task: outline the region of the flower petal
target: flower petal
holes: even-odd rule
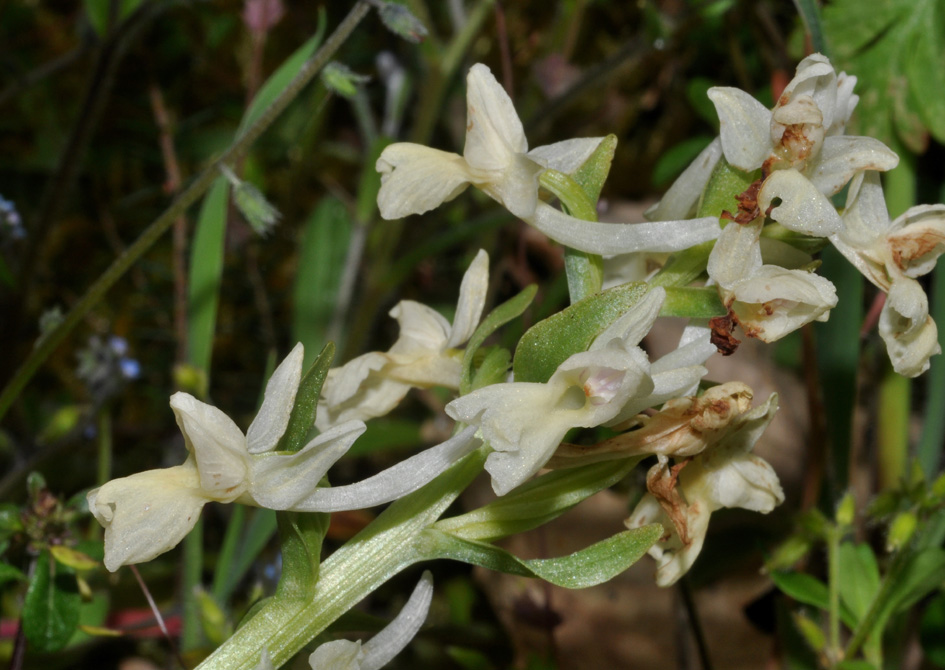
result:
[[[319,490],[318,485],[331,466],[348,451],[355,441],[367,429],[362,421],[348,421],[319,435],[295,454],[267,453],[254,458],[252,465],[252,485],[248,492],[253,501],[261,507],[277,510],[298,510],[297,505]]]
[[[182,465],[166,469],[150,470],[111,481],[87,494],[89,509],[105,529],[105,567],[114,573],[120,566],[148,561],[176,546],[196,524],[201,510],[208,499],[202,494],[198,472],[193,460],[189,459]]]
[[[479,322],[485,302],[488,285],[489,259],[488,255],[484,250],[480,250],[467,270],[463,278],[460,289],[457,307],[446,348],[452,348],[459,347],[471,337]]]
[[[402,300],[390,310],[389,315],[398,321],[400,331],[398,339],[387,353],[392,356],[410,357],[438,352],[446,347],[451,327],[447,319],[430,307],[411,300]]]
[[[646,217],[652,221],[663,221],[683,219],[692,216],[713,171],[722,155],[722,146],[720,138],[715,138],[680,175],[663,196],[659,203],[646,212]]]
[[[381,175],[381,187],[378,194],[377,201],[381,216],[386,219],[397,219],[412,214],[423,214],[458,196],[472,180],[472,175],[465,160],[458,155],[411,143],[395,143],[384,149],[376,163],[376,169]]]
[[[596,254],[611,255],[643,251],[669,252],[682,250],[717,237],[720,230],[717,219],[713,217],[685,220],[649,222],[632,224],[620,223],[602,223],[583,221],[570,216],[540,201],[533,217],[526,221],[555,241],[578,250]]]
[[[758,242],[761,230],[761,221],[746,224],[732,222],[726,225],[709,255],[707,266],[707,272],[710,278],[726,291],[762,266],[761,251]]]
[[[247,431],[246,442],[249,453],[255,454],[271,450],[275,447],[287,427],[294,405],[296,395],[301,378],[304,353],[304,346],[299,342],[273,373],[266,387],[262,405],[254,420]]]
[[[906,276],[913,278],[926,274],[934,268],[939,256],[945,251],[945,204],[914,206],[892,222],[891,227],[893,231],[888,237],[888,242],[895,263]]]
[[[880,141],[870,137],[850,136],[827,136],[812,168],[808,170],[808,177],[817,189],[825,195],[830,196],[840,191],[856,173],[868,170],[887,171],[895,167],[899,161],[898,155]]]
[[[481,446],[481,440],[475,438],[476,428],[472,425],[441,444],[423,451],[373,476],[354,484],[336,487],[320,487],[291,505],[291,510],[306,512],[331,512],[362,509],[393,501],[417,490],[428,483],[460,459]]]
[[[732,165],[742,170],[751,171],[759,168],[772,152],[772,146],[770,133],[771,112],[749,94],[739,89],[730,87],[711,87],[708,92],[708,96],[715,106],[720,122],[720,138],[726,160]]]
[[[366,420],[386,415],[400,402],[410,389],[409,384],[391,379],[378,371],[391,364],[388,356],[378,352],[370,352],[354,359],[340,368],[331,370],[323,388],[323,395],[318,405],[315,426],[323,431],[349,420]]]
[[[248,484],[246,480],[248,472],[247,463],[248,455],[243,434],[232,420],[220,410],[198,400],[187,393],[177,392],[171,396],[170,403],[181,431],[184,435],[187,448],[194,455],[200,478],[200,484],[209,498],[223,502],[231,502],[243,492]]]
[[[312,670],[363,670],[362,662],[364,657],[364,653],[360,640],[354,641],[340,639],[323,643],[316,648],[309,657],[308,661]]]
[[[416,635],[425,621],[432,601],[433,587],[432,573],[425,570],[415,589],[397,617],[363,646],[364,657],[359,670],[379,670],[401,652]]]
[[[499,171],[507,169],[514,154],[524,154],[527,150],[527,143],[522,125],[510,97],[494,77],[488,67],[482,64],[476,64],[471,67],[467,76],[467,126],[464,156],[469,165],[477,170]]]
[[[773,342],[814,320],[826,321],[829,312],[837,303],[836,290],[829,280],[809,272],[801,270],[788,270],[775,266],[763,266],[750,276],[734,285],[731,290],[734,299],[730,307],[746,334],[766,342]]]
[[[893,281],[879,321],[879,332],[887,346],[887,350],[895,371],[903,376],[916,377],[928,369],[930,356],[942,353],[938,340],[936,323],[928,316],[928,304],[926,295],[920,284],[915,280],[900,276]]]
[[[798,171],[793,169],[775,170],[763,183],[758,195],[758,204],[762,212],[767,212],[775,199],[780,199],[781,203],[770,211],[769,216],[791,230],[812,236],[825,237],[840,231],[843,226],[840,216],[828,198],[820,192],[814,184]]]
[[[591,156],[604,138],[575,138],[535,148],[527,153],[528,158],[547,169],[552,169],[570,175],[583,165],[586,160]]]

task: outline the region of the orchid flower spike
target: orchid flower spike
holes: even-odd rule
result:
[[[89,509],[105,529],[105,566],[113,572],[123,565],[148,561],[176,546],[194,526],[206,502],[236,502],[278,510],[307,511],[329,511],[359,509],[391,501],[418,489],[480,444],[470,429],[365,481],[335,488],[317,488],[324,475],[366,429],[361,421],[347,421],[319,435],[295,453],[273,451],[287,427],[300,381],[304,350],[299,343],[274,372],[267,385],[261,409],[245,435],[225,413],[184,393],[174,393],[170,403],[185,439],[188,457],[182,465],[143,472],[109,482],[87,494]]]
[[[452,401],[446,408],[446,413],[454,419],[479,428],[482,436],[494,451],[487,458],[485,468],[492,477],[492,486],[497,495],[504,495],[536,473],[551,457],[569,429],[576,427],[593,427],[619,420],[626,410],[635,414],[644,408],[665,400],[697,381],[706,370],[698,364],[686,359],[694,354],[688,350],[678,362],[678,368],[668,366],[657,380],[645,353],[637,345],[656,319],[665,296],[663,288],[655,288],[647,293],[631,310],[597,338],[588,351],[574,354],[562,363],[546,383],[514,382],[491,385]]]
[[[770,464],[750,452],[777,410],[777,396],[773,393],[766,402],[735,417],[727,417],[722,437],[698,455],[678,463],[671,468],[664,454],[647,475],[648,490],[624,524],[630,529],[656,522],[661,523],[667,533],[648,551],[657,561],[656,583],[661,586],[670,586],[689,570],[702,548],[712,512],[722,508],[738,507],[767,514],[785,499],[776,474]]]
[[[598,223],[578,220],[539,200],[539,176],[546,168],[572,175],[598,147],[601,138],[573,139],[529,150],[522,124],[508,95],[484,64],[476,64],[470,69],[467,79],[467,130],[463,156],[411,143],[394,143],[382,152],[376,166],[382,177],[378,203],[382,217],[392,219],[427,212],[456,197],[472,183],[517,216],[560,243],[589,253],[609,255],[642,251],[665,252],[677,251],[716,238],[719,231],[715,218],[635,224]]]
[[[330,371],[323,387],[315,425],[322,431],[351,419],[366,420],[386,415],[401,401],[411,387],[429,388],[435,386],[458,389],[460,380],[462,353],[459,348],[470,338],[478,325],[485,302],[488,285],[488,255],[481,249],[470,265],[462,281],[454,320],[452,325],[434,309],[413,301],[401,301],[389,312],[400,324],[400,336],[387,353],[371,352],[355,358],[343,366]]]
[[[427,616],[432,599],[433,589],[432,574],[426,570],[399,615],[365,644],[360,641],[339,640],[323,643],[309,656],[309,664],[312,670],[378,670],[388,663],[407,646],[419,631]],[[268,651],[264,649],[255,670],[274,670]]]
[[[829,200],[856,174],[866,170],[886,171],[898,165],[898,156],[881,142],[872,138],[843,135],[845,127],[859,98],[852,92],[857,79],[844,73],[837,74],[827,58],[820,54],[812,54],[799,63],[794,77],[770,111],[745,91],[728,87],[712,87],[708,94],[716,109],[720,122],[720,137],[709,145],[676,181],[659,204],[647,214],[651,220],[684,217],[693,213],[715,167],[722,156],[734,167],[749,172],[761,169],[762,175],[754,216],[766,214],[791,230],[814,236],[826,237],[842,229],[839,216]]]
[[[916,278],[930,272],[945,249],[945,205],[924,205],[913,207],[894,220],[890,220],[878,174],[867,173],[851,185],[843,217],[844,229],[830,238],[834,246],[872,283],[888,295],[880,317],[879,328],[895,371],[904,376],[916,377],[928,369],[930,357],[941,352],[935,323],[928,313],[928,302],[925,292]]]

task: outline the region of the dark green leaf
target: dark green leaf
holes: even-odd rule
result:
[[[306,437],[314,424],[318,398],[332,361],[335,349],[333,343],[328,343],[321,352],[302,379],[297,393],[294,406],[285,432],[277,445],[277,450],[292,453],[299,451],[304,445]]]
[[[945,88],[945,69],[942,65],[945,48],[945,3],[941,0],[888,0],[870,3],[868,10],[859,0],[834,0],[823,10],[823,23],[833,48],[837,66],[857,76],[860,101],[857,109],[862,133],[890,143],[896,134],[912,151],[922,151],[926,142],[926,128],[940,141],[945,141],[945,101],[941,93]]]
[[[48,552],[43,550],[37,558],[34,571],[25,597],[22,614],[23,632],[32,649],[42,652],[54,652],[63,648],[76,630],[79,620],[80,596],[77,589],[74,575],[70,574],[68,569],[51,560]]]

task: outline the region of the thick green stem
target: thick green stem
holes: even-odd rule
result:
[[[309,82],[328,62],[369,10],[367,2],[358,2],[321,48],[306,62],[297,75],[252,126],[227,149],[220,158],[202,172],[191,184],[93,284],[57,327],[40,339],[35,347],[0,394],[0,419],[4,416],[16,398],[44,361],[127,270],[173,225],[177,218],[201,197],[218,177],[220,165],[235,164]]]
[[[365,529],[333,554],[321,566],[318,582],[311,600],[301,601],[287,595],[274,597],[230,638],[198,667],[202,670],[248,670],[255,668],[263,647],[268,650],[276,667],[284,663],[341,615],[404,568],[426,558],[420,537],[424,529],[433,524],[482,469],[486,454],[480,451],[468,456],[421,490],[397,501]]]

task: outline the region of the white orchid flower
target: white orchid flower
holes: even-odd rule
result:
[[[794,231],[824,237],[839,231],[843,224],[828,197],[840,191],[854,175],[866,170],[888,171],[898,164],[898,156],[882,143],[872,138],[843,135],[844,130],[859,98],[852,92],[857,79],[844,73],[837,74],[827,58],[820,54],[812,54],[799,63],[795,76],[785,89],[773,110],[769,110],[745,91],[728,87],[712,87],[708,94],[720,118],[720,137],[706,148],[673,184],[659,204],[646,213],[651,221],[692,216],[710,177],[723,154],[729,164],[748,173],[761,168],[763,181],[757,193],[758,215],[765,214]]]
[[[728,421],[724,436],[703,452],[671,468],[665,457],[649,471],[647,478],[649,493],[645,494],[624,525],[632,529],[658,521],[664,526],[665,534],[648,552],[657,560],[656,582],[661,586],[671,585],[689,570],[701,550],[712,512],[722,508],[738,507],[767,514],[785,499],[776,474],[770,464],[750,452],[777,410],[777,396],[773,393],[767,402]]]
[[[875,285],[888,295],[880,317],[879,329],[896,372],[912,378],[928,370],[930,357],[941,352],[936,325],[928,313],[928,300],[922,287],[915,278],[932,271],[938,258],[945,250],[945,205],[923,205],[911,208],[894,220],[890,221],[878,175],[867,173],[851,185],[843,217],[844,229],[830,238],[835,247]]]
[[[485,65],[477,64],[470,69],[467,79],[467,130],[463,156],[409,143],[393,143],[382,152],[376,166],[383,179],[377,202],[381,213],[386,220],[427,212],[452,199],[472,184],[503,205],[512,213],[560,243],[593,254],[616,254],[640,251],[673,252],[715,238],[719,233],[718,222],[712,218],[654,223],[626,224],[586,222],[567,215],[539,200],[539,176],[547,168],[571,175],[592,154],[601,138],[574,139],[529,150],[522,125],[510,98]]]
[[[321,644],[309,657],[308,662],[312,670],[378,670],[388,663],[407,646],[420,630],[427,616],[432,599],[433,589],[433,580],[430,571],[425,571],[401,612],[390,623],[367,642],[362,644],[361,641],[337,640]],[[263,650],[256,670],[275,670],[267,650]]]
[[[827,321],[830,310],[838,303],[835,288],[829,280],[805,270],[790,270],[779,266],[763,264],[759,238],[763,222],[760,218],[750,223],[742,224],[733,221],[726,226],[710,255],[707,268],[710,279],[718,286],[723,303],[747,335],[768,342],[773,342],[812,321]]]
[[[699,362],[711,354],[712,349],[697,342],[676,358],[668,360],[658,374],[654,373],[645,353],[636,345],[649,330],[657,316],[665,296],[664,289],[656,288],[650,291],[625,315],[598,337],[588,351],[574,354],[562,363],[546,383],[514,382],[491,385],[459,398],[447,405],[446,413],[454,419],[479,428],[482,436],[494,450],[487,458],[485,468],[491,475],[493,488],[497,495],[504,495],[536,473],[551,457],[569,429],[576,427],[593,427],[619,421],[626,415],[634,415],[645,408],[664,401],[693,384],[706,371]]]
[[[343,366],[331,370],[323,387],[315,425],[322,431],[351,419],[366,420],[386,415],[401,401],[411,387],[429,388],[435,386],[457,389],[460,381],[462,353],[459,349],[472,335],[478,325],[485,302],[488,285],[488,255],[481,249],[465,274],[461,284],[455,316],[452,326],[442,315],[429,307],[413,301],[401,301],[389,312],[400,324],[400,336],[388,352],[370,352],[352,360]]]
[[[236,502],[279,510],[322,512],[358,509],[388,502],[415,491],[480,444],[470,429],[365,481],[347,486],[318,489],[322,477],[366,429],[362,421],[347,421],[315,437],[296,453],[273,452],[288,425],[300,381],[304,349],[299,343],[274,372],[267,385],[261,409],[245,435],[223,411],[183,393],[173,394],[170,403],[185,439],[188,457],[182,465],[143,472],[109,482],[87,494],[89,509],[105,529],[105,566],[113,572],[123,565],[148,561],[176,546],[194,526],[204,505],[209,502]]]

